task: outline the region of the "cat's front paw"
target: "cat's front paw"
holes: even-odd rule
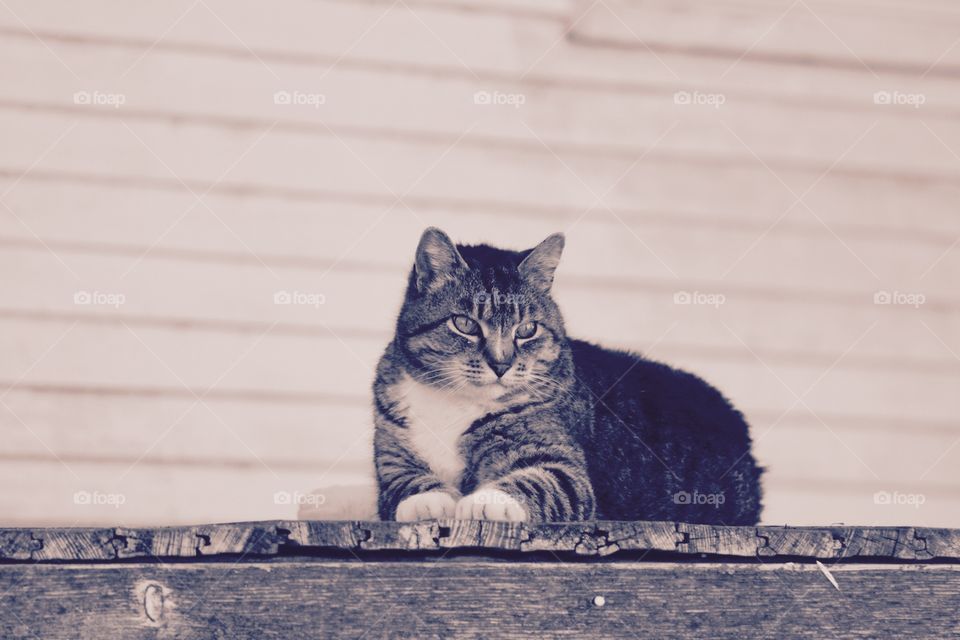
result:
[[[442,491],[431,491],[411,496],[401,501],[397,507],[395,519],[402,522],[433,519],[453,518],[457,503],[451,495]]]
[[[521,503],[505,492],[495,489],[481,489],[459,500],[456,506],[455,518],[465,520],[487,520],[513,522],[526,522],[528,518],[527,511]]]

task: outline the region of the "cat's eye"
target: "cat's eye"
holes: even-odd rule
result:
[[[532,338],[537,333],[538,327],[536,322],[531,321],[522,324],[517,327],[515,331],[516,338],[523,340]]]
[[[480,334],[480,326],[476,321],[466,316],[460,315],[456,315],[452,317],[452,324],[457,331],[468,336],[475,336]]]

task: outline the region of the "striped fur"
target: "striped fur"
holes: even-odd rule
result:
[[[514,252],[483,246],[454,246],[440,230],[428,229],[421,240],[394,336],[379,363],[375,384],[375,458],[379,487],[379,512],[382,519],[452,516],[513,520],[570,521],[593,519],[663,519],[740,524],[757,522],[760,506],[759,476],[743,419],[716,390],[694,376],[636,356],[569,339],[550,290],[563,245],[562,235],[551,236],[532,251]],[[683,494],[715,496],[712,501],[684,500]]]

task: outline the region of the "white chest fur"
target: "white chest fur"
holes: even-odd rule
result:
[[[418,382],[408,377],[398,384],[397,397],[407,420],[409,444],[414,452],[429,465],[431,469],[439,478],[455,487],[459,484],[465,463],[459,447],[460,438],[473,422],[490,411],[491,403],[465,391],[454,394]]]

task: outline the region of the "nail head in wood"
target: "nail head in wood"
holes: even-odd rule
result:
[[[603,607],[606,603],[604,595],[595,595],[592,600],[593,605],[596,607]]]

